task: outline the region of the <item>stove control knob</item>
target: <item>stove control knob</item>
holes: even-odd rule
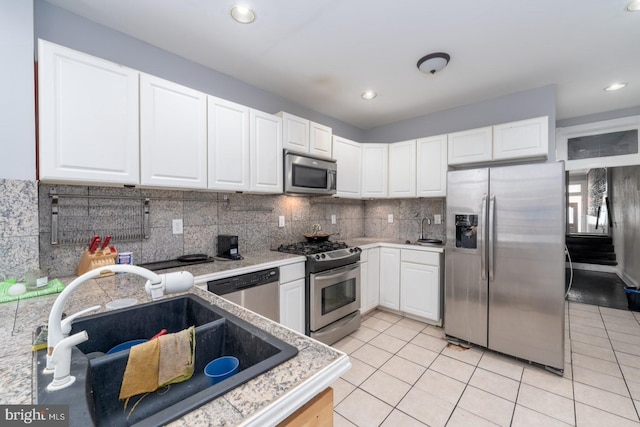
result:
[[[327,256],[324,254],[325,253],[321,254],[321,258],[323,259]]]
[[[361,252],[363,250],[361,248],[357,247],[356,246],[354,250],[357,252]]]
[[[315,259],[318,260],[320,259],[320,255],[315,255]]]

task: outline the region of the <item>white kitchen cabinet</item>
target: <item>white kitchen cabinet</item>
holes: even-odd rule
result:
[[[249,108],[245,106],[208,95],[208,189],[227,191],[246,191],[250,189],[249,125]]]
[[[334,135],[333,138],[333,157],[337,162],[337,177],[338,175],[336,197],[358,198],[361,196],[362,162],[362,144]]]
[[[446,197],[447,158],[447,135],[440,135],[426,138],[421,138],[416,141],[417,173],[417,184],[416,195],[419,197]]]
[[[392,143],[388,145],[388,183],[389,187],[388,192],[388,197],[398,197],[407,198],[416,196],[416,139],[407,141]]]
[[[331,158],[332,154],[332,128],[313,122],[309,123],[310,130],[309,153],[316,156]]]
[[[310,144],[309,140],[310,136],[310,124],[309,120],[284,112],[279,112],[278,115],[283,119],[283,148],[303,153],[309,153],[310,148]]]
[[[250,187],[251,191],[266,193],[283,193],[283,172],[282,135],[282,119],[274,115],[251,109],[250,114]]]
[[[473,163],[486,162],[492,160],[492,142],[493,128],[491,126],[482,128],[452,133],[448,135],[448,165],[454,165]]]
[[[440,256],[436,253],[401,249],[400,289],[400,311],[423,318],[439,322],[441,318],[440,309],[441,305],[440,282]]]
[[[532,158],[546,158],[548,155],[548,116],[547,116],[497,125],[493,127],[493,160],[502,160]]]
[[[361,195],[365,198],[383,198],[388,196],[388,189],[387,185],[388,181],[388,144],[367,143],[362,145],[362,188]]]
[[[281,324],[303,334],[305,333],[305,271],[304,262],[291,264],[280,267],[279,305],[280,321]]]
[[[378,307],[380,298],[380,248],[364,249],[361,255],[361,313],[364,314]]]
[[[384,247],[380,248],[380,281],[379,286],[380,290],[379,295],[379,305],[391,309],[396,310],[400,310],[400,249]]]
[[[283,119],[283,148],[297,152],[325,158],[331,158],[332,152],[332,130],[330,127],[313,122],[286,112],[279,112],[277,115]]]
[[[206,94],[169,81],[145,74],[140,74],[140,125],[141,185],[203,189],[207,188],[207,99]]]
[[[118,184],[139,184],[139,122],[138,71],[39,39],[38,44],[38,104],[39,180]]]

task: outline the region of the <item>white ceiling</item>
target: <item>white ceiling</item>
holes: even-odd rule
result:
[[[525,1],[503,0],[204,0],[46,0],[52,4],[163,49],[363,129],[386,124],[549,84],[557,84],[557,120],[640,105],[640,12],[626,12],[625,7],[630,0],[547,0]],[[437,75],[424,75],[417,70],[416,63],[423,55],[444,50],[452,56],[449,65]],[[238,24],[230,18],[229,11],[238,2],[256,9],[257,19],[252,25]],[[621,80],[629,85],[618,92],[604,92],[603,87]],[[378,91],[378,98],[364,102],[359,96],[366,88]]]

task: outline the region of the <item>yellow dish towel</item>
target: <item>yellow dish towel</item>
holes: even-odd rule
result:
[[[137,394],[152,392],[163,386],[188,380],[193,375],[194,369],[195,343],[195,330],[193,326],[177,333],[164,335],[158,338],[131,348],[120,392],[119,399],[124,400]]]

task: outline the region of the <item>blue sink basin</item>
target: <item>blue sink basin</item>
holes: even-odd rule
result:
[[[43,375],[42,370],[46,362],[46,349],[37,353],[38,372],[37,377],[37,404],[68,404],[70,409],[70,426],[92,426],[162,425],[172,421],[295,356],[297,352],[296,348],[194,295],[188,295],[88,317],[76,323],[74,328],[87,327],[87,331],[99,324],[101,328],[121,329],[121,335],[109,333],[97,336],[95,341],[89,331],[89,341],[73,349],[72,356],[71,375],[76,376],[76,382],[68,388],[54,392],[47,392],[46,387],[51,380],[51,375]],[[101,352],[115,341],[126,341],[137,334],[150,337],[164,327],[172,332],[168,326],[183,329],[197,323],[196,328],[195,372],[191,379],[148,394],[129,412],[140,396],[132,397],[126,412],[123,401],[117,400],[130,350],[121,351],[113,354],[95,357],[97,352]],[[234,356],[239,359],[240,365],[236,374],[212,386],[203,371],[206,363],[221,356]],[[167,326],[160,326],[150,314],[167,313],[171,308],[178,311],[164,318]],[[147,322],[150,326],[140,326]]]

